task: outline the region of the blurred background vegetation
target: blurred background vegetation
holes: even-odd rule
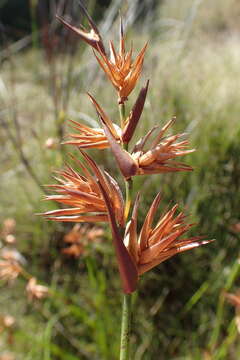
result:
[[[160,190],[164,195],[162,209],[171,200],[187,208],[195,225],[194,235],[204,234],[208,239],[215,238],[216,242],[167,261],[145,275],[135,299],[135,310],[132,339],[132,359],[139,360],[168,359],[181,360],[240,359],[240,347],[234,307],[225,302],[224,291],[236,292],[239,286],[240,198],[240,129],[239,114],[240,4],[238,0],[163,0],[89,1],[85,4],[96,21],[105,40],[118,38],[119,8],[123,14],[129,47],[132,40],[137,51],[149,40],[140,88],[149,77],[150,89],[136,139],[155,124],[163,124],[173,116],[178,117],[173,132],[188,132],[191,145],[198,150],[185,159],[196,170],[190,174],[181,173],[138,178],[135,182],[135,190],[141,189],[144,194],[141,207],[142,220],[155,194]],[[55,12],[61,13],[74,24],[85,23],[77,1],[1,0],[0,5],[0,60],[1,64],[0,83],[0,135],[1,145],[0,160],[1,172],[0,195],[1,250],[8,248],[17,249],[26,263],[25,268],[38,279],[39,283],[49,286],[53,295],[40,301],[28,302],[26,295],[26,282],[22,277],[9,284],[1,280],[0,305],[0,320],[12,315],[15,324],[0,326],[0,359],[33,360],[117,359],[120,326],[121,300],[118,277],[109,233],[106,228],[102,239],[84,246],[79,257],[71,257],[62,251],[66,245],[66,236],[71,230],[71,225],[49,223],[33,214],[56,208],[56,204],[41,201],[46,189],[41,185],[53,182],[52,171],[61,168],[72,150],[70,146],[59,145],[69,130],[67,119],[80,120],[92,126],[96,126],[96,117],[85,93],[90,90],[113,120],[118,116],[117,108],[113,102],[112,89],[99,69],[90,49],[55,21]],[[115,165],[108,151],[90,153],[111,172]],[[6,222],[7,218],[14,219],[15,225],[6,238]],[[138,91],[137,88],[127,104],[130,110]]]

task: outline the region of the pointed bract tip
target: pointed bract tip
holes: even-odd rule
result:
[[[92,18],[89,14],[87,10],[83,4],[81,0],[78,0],[78,3],[85,16],[87,17],[89,23],[97,34],[99,34],[98,28],[97,27]]]
[[[149,79],[146,84],[146,86],[141,89],[137,99],[127,120],[127,124],[124,129],[123,132],[122,138],[124,143],[128,143],[132,138],[140,118],[143,110],[147,94],[149,83]]]
[[[123,22],[122,18],[121,11],[119,11],[120,21],[120,38],[123,38],[124,34],[123,26]]]
[[[90,99],[94,104],[95,100],[94,97],[89,93],[91,92],[86,92],[86,93],[90,98]]]

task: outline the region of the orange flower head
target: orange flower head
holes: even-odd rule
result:
[[[147,86],[142,88],[136,101],[133,107],[124,123],[123,130],[116,124],[111,121],[102,108],[97,102],[93,96],[88,93],[91,101],[96,111],[101,123],[104,123],[107,127],[117,143],[129,143],[133,135],[143,110],[144,105],[148,88],[149,81],[146,85]],[[91,128],[87,126],[77,122],[70,120],[72,124],[71,125],[73,129],[77,130],[78,133],[70,134],[71,140],[65,141],[64,144],[68,144],[77,146],[77,147],[85,149],[90,148],[104,149],[109,147],[109,142],[104,130],[101,128]]]
[[[194,225],[185,223],[185,215],[181,212],[176,216],[177,205],[162,215],[154,227],[153,224],[154,216],[160,202],[160,194],[158,194],[150,207],[139,235],[137,233],[137,216],[139,201],[139,195],[135,202],[131,220],[129,222],[126,230],[124,242],[137,267],[139,276],[176,254],[192,249],[201,245],[209,243],[211,241],[203,241],[201,236],[186,238],[181,237]]]
[[[18,262],[14,260],[0,260],[0,279],[3,280],[8,281],[12,281],[16,279],[22,271],[22,269]]]
[[[193,225],[185,222],[185,215],[181,212],[176,216],[177,205],[162,215],[155,226],[153,226],[154,216],[157,210],[160,200],[160,194],[157,195],[148,212],[139,235],[137,231],[137,217],[139,202],[139,194],[135,201],[131,218],[126,228],[124,240],[119,231],[109,197],[105,190],[100,186],[105,200],[108,211],[109,220],[112,232],[113,242],[117,258],[119,271],[124,293],[130,293],[136,290],[139,276],[176,254],[180,253],[211,242],[213,240],[204,240],[200,237],[181,238]]]
[[[68,165],[65,170],[59,172],[60,177],[55,178],[60,184],[52,185],[48,185],[48,187],[53,188],[57,194],[47,196],[45,200],[53,200],[71,207],[51,211],[41,214],[51,220],[67,222],[104,222],[108,221],[107,211],[105,203],[96,178],[100,180],[103,186],[110,195],[111,199],[119,224],[123,225],[124,221],[124,208],[122,195],[119,187],[115,180],[107,173],[103,173],[93,160],[85,153],[82,150],[81,152],[92,171],[91,173],[81,162],[74,158],[82,171],[81,175]]]
[[[188,147],[188,140],[177,141],[185,134],[180,134],[169,136],[164,137],[166,130],[175,122],[175,117],[167,123],[158,133],[156,137],[152,143],[150,149],[146,151],[143,149],[152,132],[156,130],[156,128],[154,128],[143,138],[137,143],[133,151],[132,156],[138,165],[137,175],[152,174],[167,172],[187,171],[191,171],[193,169],[190,166],[174,161],[175,158],[186,155],[195,151],[194,149],[189,150],[185,149]]]
[[[64,236],[63,241],[68,244],[75,244],[80,242],[84,234],[85,230],[86,227],[79,224],[75,224],[71,230]]]
[[[110,57],[108,58],[106,54],[99,48],[100,58],[95,54],[97,60],[99,64],[111,82],[118,92],[119,98],[119,104],[123,104],[128,98],[128,96],[134,88],[141,73],[147,44],[143,48],[137,56],[134,62],[132,59],[132,54],[133,50],[131,46],[130,52],[125,50],[125,42],[123,32],[122,21],[120,21],[120,37],[119,52],[117,53],[113,44],[110,40]]]
[[[68,256],[77,258],[84,253],[84,246],[81,244],[73,244],[69,246],[63,249],[62,248],[62,253]]]
[[[105,234],[102,228],[98,227],[90,227],[85,225],[75,224],[71,230],[64,236],[64,242],[71,244],[74,244],[82,242],[86,244],[91,241],[91,242],[96,241]]]
[[[28,295],[28,299],[31,301],[35,299],[41,299],[47,297],[49,293],[49,291],[48,287],[41,285],[37,284],[37,282],[36,278],[32,277],[28,282],[26,289]]]
[[[77,122],[71,120],[72,124],[72,128],[73,128],[79,132],[77,133],[72,133],[68,135],[73,139],[64,142],[64,144],[73,145],[83,149],[95,148],[98,149],[104,149],[109,147],[109,144],[103,129],[99,128],[91,128],[87,126]],[[113,124],[113,125],[115,129],[114,133],[117,141],[120,141],[120,135],[121,131],[119,127],[115,124]]]
[[[103,129],[99,128],[90,128],[87,126],[74,121],[70,121],[73,123],[73,128],[78,131],[78,134],[70,134],[71,140],[64,143],[65,144],[69,144],[77,146],[80,148],[94,148],[101,149],[108,148],[109,144],[108,140]],[[102,120],[108,126],[109,130],[117,143],[121,142],[121,136],[122,132],[118,125],[112,122],[92,95],[88,93],[91,101],[98,115]]]
[[[104,230],[101,228],[94,227],[90,229],[87,232],[86,236],[88,241],[99,241],[99,240],[104,234]]]
[[[120,37],[119,52],[117,53],[112,42],[110,40],[110,54],[109,59],[106,53],[102,39],[98,29],[94,22],[81,2],[79,2],[81,8],[88,20],[90,31],[88,31],[82,26],[78,28],[70,24],[61,17],[57,15],[57,19],[61,21],[65,26],[79,36],[84,41],[100,54],[100,58],[94,53],[99,64],[118,92],[119,98],[119,104],[124,103],[127,99],[129,94],[132,92],[141,73],[147,44],[143,48],[137,56],[135,60],[132,60],[132,54],[133,50],[131,46],[130,52],[125,50],[125,42],[123,32],[122,20],[120,18]]]
[[[136,175],[154,174],[166,172],[191,171],[193,167],[174,161],[175,157],[186,155],[196,150],[186,150],[188,144],[188,140],[176,141],[185,134],[180,134],[164,137],[166,130],[172,125],[176,118],[173,118],[159,131],[149,150],[145,151],[144,146],[157,127],[155,127],[146,134],[135,146],[131,154],[124,150],[118,143],[112,134],[107,124],[101,119],[104,130],[110,146],[117,163],[124,177],[128,179]]]
[[[101,236],[103,236],[103,229],[95,227],[91,228],[79,224],[75,224],[73,228],[65,235],[63,239],[65,243],[69,244],[69,246],[63,249],[62,252],[63,253],[67,255],[76,257],[76,258],[83,254],[85,250],[85,247],[91,242],[93,242],[98,241]]]

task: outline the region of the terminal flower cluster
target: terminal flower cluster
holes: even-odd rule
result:
[[[104,109],[92,95],[88,93],[89,98],[96,112],[99,124],[99,128],[92,128],[84,124],[71,120],[71,127],[76,132],[72,132],[64,143],[78,148],[83,160],[73,158],[80,171],[68,166],[57,173],[56,179],[59,184],[49,185],[49,189],[53,190],[54,194],[46,197],[47,200],[53,200],[65,205],[65,208],[47,212],[43,214],[47,219],[68,222],[86,223],[107,222],[110,226],[122,285],[124,293],[131,293],[137,289],[139,276],[176,254],[189,250],[209,242],[200,236],[190,237],[186,235],[188,231],[194,225],[188,223],[185,214],[178,210],[177,204],[161,214],[155,226],[154,219],[160,203],[161,195],[157,195],[147,212],[145,220],[140,230],[137,226],[138,210],[141,203],[141,195],[137,195],[134,202],[132,188],[133,181],[135,176],[185,171],[192,171],[192,167],[178,160],[179,157],[185,156],[195,150],[189,148],[189,143],[184,134],[167,135],[175,120],[175,116],[160,127],[158,123],[141,138],[133,144],[131,152],[129,147],[136,129],[143,116],[144,106],[149,87],[149,80],[140,91],[132,108],[126,113],[127,100],[134,90],[142,72],[147,45],[145,44],[134,60],[133,57],[133,46],[126,51],[125,37],[121,18],[120,25],[120,31],[119,50],[110,40],[109,47],[109,52],[107,52],[101,35],[96,25],[83,6],[80,6],[87,18],[89,25],[89,31],[82,26],[76,27],[70,24],[63,18],[58,16],[59,20],[91,47],[98,63],[116,92],[116,100],[120,113],[120,120],[110,118]],[[110,149],[125,182],[126,188],[125,196],[116,180],[108,173],[101,168],[85,150],[91,149]]]

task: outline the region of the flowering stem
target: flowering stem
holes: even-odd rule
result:
[[[124,216],[126,221],[127,221],[131,204],[133,182],[131,178],[127,180],[125,180],[125,197],[126,195],[125,204],[125,209]],[[122,129],[124,128],[125,118],[125,104],[123,103],[124,104],[119,104],[120,123]],[[128,143],[124,143],[123,146],[123,147],[127,152],[128,150]]]
[[[130,338],[131,318],[131,310],[132,294],[123,294],[122,311],[121,330],[120,351],[120,355],[119,360],[129,360],[129,342]],[[124,213],[125,221],[129,220],[128,219],[130,209],[132,200],[133,182],[131,178],[125,181],[125,208]],[[119,104],[120,124],[122,129],[124,128],[125,120],[125,103]],[[125,150],[128,151],[128,143],[122,145]]]
[[[120,120],[121,129],[125,128],[124,127],[125,119],[125,104],[123,103],[124,104],[119,104],[119,108]]]
[[[120,360],[128,360],[129,358],[129,342],[130,338],[131,322],[131,299],[132,301],[131,295],[133,294],[123,294],[122,313],[121,333],[120,354]],[[129,179],[125,181],[126,194],[124,216],[126,221],[128,220],[129,212],[131,205],[132,199],[132,195],[133,183],[132,179]]]
[[[132,294],[125,294],[123,295],[122,314],[121,334],[120,355],[120,360],[128,360],[129,358],[129,347],[131,318],[131,306]]]

